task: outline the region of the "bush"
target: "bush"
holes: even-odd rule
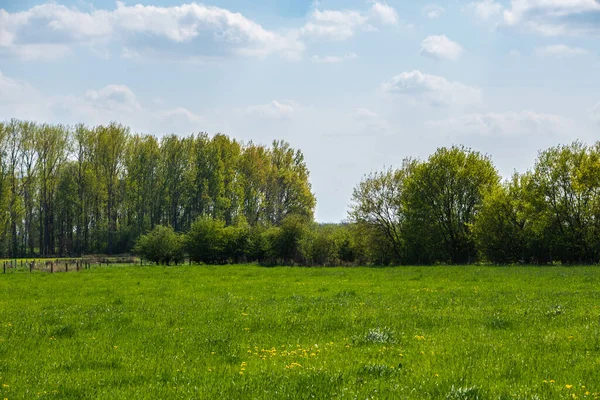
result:
[[[226,226],[224,221],[207,217],[202,217],[193,223],[188,233],[185,238],[185,248],[191,260],[208,264],[225,264],[231,262],[241,262],[247,260],[247,255],[249,251],[249,239],[250,231],[248,225],[242,222],[235,226]]]
[[[158,264],[162,263],[168,266],[172,260],[177,264],[184,259],[182,236],[178,234],[170,227],[158,225],[151,231],[147,234],[141,236],[136,243],[134,248],[134,252],[142,257]]]
[[[304,217],[297,215],[290,215],[285,218],[279,227],[272,227],[263,232],[261,242],[264,247],[264,257],[261,262],[272,265],[277,264],[303,264],[303,258],[301,248],[301,243],[308,232],[308,220]]]
[[[193,223],[185,238],[185,248],[190,259],[196,262],[203,262],[209,264],[215,264],[224,263],[225,256],[224,255],[226,244],[225,231],[225,222],[221,220],[215,219],[208,217],[201,217]]]

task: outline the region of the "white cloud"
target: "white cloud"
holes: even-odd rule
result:
[[[262,56],[277,53],[287,57],[297,57],[304,49],[303,43],[293,34],[285,35],[267,30],[257,23],[237,13],[217,7],[193,3],[170,7],[145,6],[141,5],[129,6],[117,1],[117,8],[111,11],[97,10],[85,12],[52,3],[33,7],[26,11],[13,13],[0,9],[0,53],[29,59],[54,57],[62,56],[75,46],[105,47],[114,44],[130,50],[130,54],[152,54],[157,55],[172,54],[184,57],[216,57],[229,55]]]
[[[269,103],[251,106],[246,109],[247,114],[267,119],[289,119],[295,116],[299,110],[299,105],[290,100],[280,101],[275,100]]]
[[[521,26],[546,36],[565,35],[600,34],[600,3],[596,0],[512,0],[509,8],[505,9],[503,15],[504,23],[510,26]]]
[[[204,130],[205,119],[201,116],[197,115],[185,108],[181,107],[169,110],[161,111],[158,113],[158,117],[161,121],[161,126],[164,126],[163,131],[165,133],[169,132],[184,133],[196,133]]]
[[[368,19],[360,13],[355,11],[324,10],[326,11],[314,10],[311,16],[311,18],[301,30],[301,33],[306,36],[322,37],[334,40],[343,40],[352,37],[357,29],[365,25]]]
[[[482,0],[470,3],[467,8],[473,11],[478,19],[485,21],[491,20],[499,26],[528,30],[546,36],[571,35],[600,35],[600,1],[596,0],[511,0],[509,5],[505,7],[499,2],[492,0]]]
[[[370,19],[373,21],[378,22],[385,25],[394,25],[398,23],[399,19],[398,15],[395,9],[385,3],[375,2],[371,5],[370,14]]]
[[[445,9],[439,5],[437,4],[429,4],[425,6],[424,6],[422,11],[425,16],[430,19],[435,19],[440,17],[445,13]]]
[[[384,3],[374,2],[368,12],[364,13],[356,10],[323,10],[315,9],[311,14],[309,20],[300,30],[301,36],[314,37],[319,37],[334,40],[345,40],[353,36],[357,30],[373,30],[375,24],[386,25],[394,25],[398,23],[399,19],[398,15],[395,9]]]
[[[355,53],[351,52],[341,56],[323,56],[313,55],[311,59],[312,62],[318,64],[334,64],[344,62],[342,61],[357,59],[358,55]]]
[[[513,57],[517,57],[521,56],[521,52],[519,50],[513,49],[511,50],[510,50],[508,54],[509,54],[509,56]]]
[[[133,92],[127,86],[119,85],[109,85],[99,90],[90,90],[85,93],[84,100],[89,103],[92,107],[112,111],[121,111],[132,112],[140,110],[142,108]]]
[[[463,49],[459,44],[451,40],[443,34],[438,36],[430,36],[424,39],[421,44],[421,54],[438,59],[443,59],[455,61],[461,56]]]
[[[419,102],[424,102],[433,106],[439,106],[462,105],[479,104],[482,98],[482,94],[481,90],[458,82],[449,81],[442,77],[438,76],[425,74],[417,70],[409,72],[405,72],[392,78],[390,81],[382,84],[382,90],[387,93],[401,96]]]
[[[143,106],[138,100],[136,95],[129,87],[121,85],[109,85],[96,90],[89,90],[79,96],[75,95],[63,96],[45,96],[28,83],[9,78],[0,72],[0,120],[15,118],[31,120],[42,122],[75,124],[80,122],[90,125],[106,124],[112,121],[118,121],[130,126],[134,129],[157,134],[162,134],[166,132],[189,133],[200,130],[203,118],[184,108],[180,107],[173,109],[165,108],[153,109]]]
[[[585,55],[591,53],[587,50],[582,48],[570,47],[566,45],[560,44],[556,45],[549,45],[544,47],[540,47],[535,50],[535,54],[538,56],[558,56],[581,55]]]
[[[522,111],[518,112],[488,113],[478,113],[468,114],[438,121],[431,121],[426,123],[427,126],[444,131],[461,135],[490,136],[521,136],[525,134],[529,135],[533,134],[544,135],[568,132],[572,122],[564,117],[556,114],[540,113],[529,111]]]
[[[503,6],[499,3],[492,0],[483,0],[481,1],[469,3],[468,8],[472,10],[477,18],[482,21],[487,21],[495,18],[500,16],[503,10]]]
[[[26,119],[39,116],[44,117],[46,116],[45,110],[46,106],[40,93],[27,82],[13,79],[5,75],[0,71],[0,120],[14,118],[19,118]]]

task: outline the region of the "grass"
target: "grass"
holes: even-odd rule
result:
[[[262,268],[254,266],[200,267],[126,267],[102,267],[65,274],[15,272],[0,276],[0,398],[112,399],[227,398],[235,399],[384,398],[421,399],[536,399],[599,398],[600,386],[600,269],[589,267],[410,267],[377,269],[361,268]]]

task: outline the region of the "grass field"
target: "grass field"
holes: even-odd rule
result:
[[[0,276],[0,398],[113,399],[204,399],[355,398],[442,399],[551,399],[600,398],[600,269],[592,267],[484,267],[320,268],[263,268],[255,266],[201,267],[127,267],[101,267],[78,272],[53,274],[17,272]]]

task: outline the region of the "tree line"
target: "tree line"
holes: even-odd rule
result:
[[[56,124],[41,124],[28,121],[13,120],[0,123],[0,257],[62,256],[98,253],[111,254],[130,252],[140,237],[159,226],[169,226],[176,232],[188,232],[195,221],[209,218],[229,226],[278,226],[289,214],[311,221],[316,201],[309,182],[309,173],[301,151],[293,149],[285,141],[275,141],[269,147],[252,143],[243,144],[222,134],[212,136],[202,133],[185,137],[170,135],[160,138],[150,135],[132,134],[128,127],[115,123],[91,127],[82,124],[72,127]]]
[[[258,262],[268,265],[322,265],[459,264],[485,262],[500,264],[600,263],[600,143],[591,146],[578,142],[542,150],[531,170],[502,181],[489,156],[460,146],[440,148],[426,160],[406,159],[399,168],[389,168],[366,175],[353,191],[347,223],[319,225],[312,220],[315,203],[303,154],[282,141],[275,141],[269,147],[252,143],[241,143],[222,134],[211,136],[202,133],[185,137],[132,134],[128,128],[116,123],[92,127],[79,124],[73,127],[13,120],[0,123],[0,257],[65,256],[97,253],[110,254],[135,252],[150,260],[163,263],[180,262],[185,258],[204,263]]]
[[[440,148],[425,161],[406,159],[400,169],[389,169],[366,176],[354,190],[349,217],[368,242],[367,251],[369,261],[378,264],[459,264],[476,262],[539,264],[557,263],[568,264],[588,264],[600,262],[600,143],[590,146],[577,142],[567,145],[561,145],[541,151],[532,169],[522,174],[516,173],[508,180],[502,181],[490,158],[475,151],[461,147]]]
[[[467,264],[479,262],[501,264],[588,264],[600,262],[600,143],[591,146],[576,142],[541,151],[532,169],[503,181],[488,156],[464,147],[440,148],[426,160],[405,159],[400,168],[389,168],[366,175],[354,189],[346,223],[321,225],[291,213],[277,226],[226,226],[225,222],[213,219],[197,220],[191,227],[188,233],[170,241],[176,243],[180,259],[186,253],[191,260],[213,264],[247,261],[256,261],[268,265],[330,265]],[[153,233],[140,240],[139,250],[157,248],[150,242],[161,243],[169,242]],[[169,235],[169,228],[162,228],[161,234]]]

